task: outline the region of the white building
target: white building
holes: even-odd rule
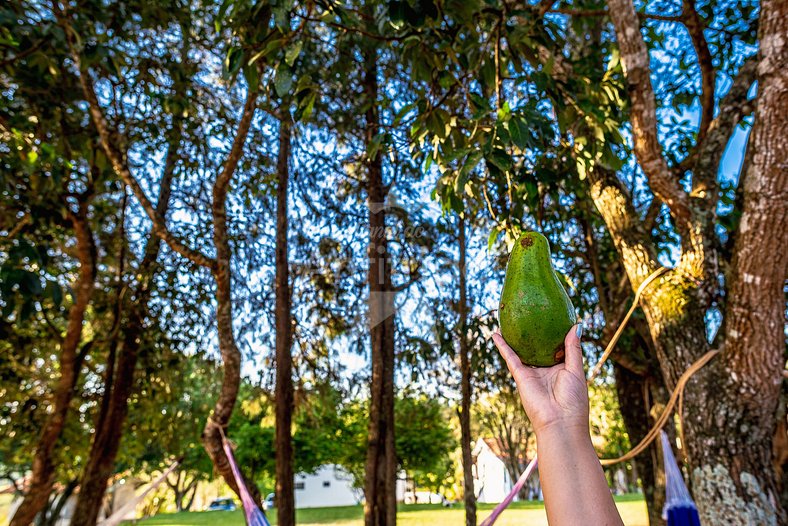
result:
[[[478,503],[498,503],[504,500],[513,487],[516,481],[511,478],[504,463],[506,456],[496,439],[485,439],[479,438],[476,443],[472,453],[475,460],[473,468],[474,476],[474,486]],[[533,473],[531,477],[533,482],[529,481],[528,487],[530,487],[534,498],[541,498],[541,490],[536,479],[538,473]]]
[[[352,506],[362,502],[363,490],[353,487],[353,477],[341,467],[336,465],[322,465],[313,473],[298,473],[295,478],[295,502],[296,508],[330,507],[341,506]]]

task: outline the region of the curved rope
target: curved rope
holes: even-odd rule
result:
[[[675,387],[665,408],[651,429],[641,441],[627,453],[619,457],[611,459],[600,459],[600,463],[604,466],[607,466],[630,460],[646,449],[651,443],[655,439],[659,436],[659,432],[667,422],[673,411],[672,410],[678,399],[683,396],[683,391],[690,378],[720,352],[719,350],[711,350],[704,355],[686,369],[679,379]]]
[[[620,338],[629,320],[638,306],[643,292],[654,280],[669,270],[667,267],[661,267],[650,274],[640,285],[636,291],[632,304],[630,308],[622,320],[619,324],[617,329],[590,375],[588,381],[589,385],[599,374],[604,364],[611,354],[616,344]]]

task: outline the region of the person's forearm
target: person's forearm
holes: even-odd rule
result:
[[[537,432],[537,438],[539,473],[545,501],[548,521],[551,526],[572,526],[580,524],[609,525],[622,525],[621,520],[616,508],[602,469],[591,442],[587,426],[579,425],[574,426],[552,425]]]

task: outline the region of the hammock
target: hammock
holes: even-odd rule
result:
[[[513,500],[523,487],[533,471],[537,466],[537,458],[535,455],[534,458],[530,461],[525,470],[519,478],[511,491],[504,500],[494,509],[493,513],[484,520],[480,526],[492,526],[500,515]]]
[[[668,526],[700,526],[699,514],[686,486],[681,472],[677,464],[667,435],[664,431],[660,431],[666,482],[666,500],[661,517],[667,521]]]
[[[222,440],[223,448],[231,467],[235,481],[238,487],[244,511],[247,526],[271,526],[264,513],[255,502],[247,488],[233,454],[232,449],[221,428]]]
[[[160,485],[166,478],[178,465],[180,461],[176,461],[167,469],[153,482],[146,487],[144,491],[137,495],[110,516],[99,522],[96,526],[116,526],[122,522],[130,511],[134,510],[139,503],[154,489]]]

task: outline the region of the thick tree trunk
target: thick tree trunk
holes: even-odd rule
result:
[[[291,135],[291,119],[288,112],[281,110],[279,136],[279,148],[277,166],[278,181],[277,194],[276,248],[275,263],[276,267],[275,306],[276,352],[275,418],[276,440],[275,446],[276,456],[276,493],[278,525],[283,526],[293,526],[295,522],[293,451],[291,431],[294,402],[291,349],[292,343],[291,299],[288,262],[288,210],[287,206],[289,177],[289,166]]]
[[[386,190],[383,179],[381,155],[379,151],[367,160],[367,181],[370,235],[368,249],[369,268],[368,273],[369,302],[370,346],[372,372],[367,455],[365,469],[365,526],[390,526],[396,524],[396,455],[394,445],[394,294],[391,278],[391,271],[386,233]],[[365,95],[367,100],[365,144],[368,152],[372,150],[373,141],[379,132],[379,118],[377,108],[378,82],[377,54],[374,48],[365,48],[364,53],[365,66],[364,77]]]
[[[463,488],[465,508],[465,520],[466,526],[476,526],[476,503],[473,472],[471,425],[471,410],[472,394],[470,356],[467,335],[468,308],[467,301],[467,275],[465,218],[460,216],[459,222],[459,343],[461,374],[461,407],[460,412],[461,444],[463,475]]]
[[[114,471],[114,466],[128,412],[128,399],[131,394],[134,383],[136,365],[145,321],[148,315],[152,281],[155,274],[161,241],[152,229],[148,235],[143,258],[138,268],[140,279],[134,294],[135,301],[129,306],[127,319],[121,328],[122,344],[116,366],[114,360],[108,360],[101,413],[98,419],[88,460],[84,469],[71,526],[91,526],[95,524],[99,514],[108,482]],[[182,122],[177,120],[171,134],[171,139],[160,184],[156,212],[166,218],[171,192],[172,183],[177,163]]]
[[[632,445],[641,441],[653,424],[646,398],[664,404],[667,399],[667,392],[649,341],[650,337],[646,324],[632,319],[617,349],[612,353],[618,400],[624,423]],[[585,258],[591,268],[600,306],[605,319],[604,340],[609,342],[617,328],[615,324],[620,321],[628,305],[627,298],[632,294],[628,281],[620,279],[624,270],[619,262],[599,250],[600,243],[594,233],[591,212],[586,206],[580,206],[578,218],[585,238]],[[633,471],[639,475],[647,506],[650,524],[656,526],[665,524],[661,517],[665,494],[665,478],[658,445],[654,443],[641,455],[632,461]],[[599,185],[592,185],[596,196],[602,193]],[[640,222],[632,227],[640,229]]]
[[[88,217],[88,203],[82,198],[77,212],[69,214],[76,238],[76,248],[79,265],[79,275],[74,288],[74,302],[69,311],[66,334],[61,345],[60,360],[60,375],[54,393],[51,412],[45,422],[36,447],[28,488],[22,503],[10,521],[9,526],[29,526],[38,514],[46,505],[53,486],[55,471],[53,456],[55,446],[63,431],[79,373],[81,359],[77,351],[81,338],[84,316],[94,289],[96,270],[96,249]]]
[[[759,32],[758,94],[755,121],[750,142],[751,160],[743,177],[743,211],[734,249],[725,311],[724,350],[716,367],[717,377],[708,383],[709,387],[728,395],[711,401],[712,414],[697,414],[691,424],[702,429],[701,440],[688,441],[694,488],[705,520],[711,522],[774,524],[787,519],[780,506],[772,460],[772,446],[785,357],[785,280],[788,275],[788,259],[785,254],[788,238],[788,173],[788,140],[784,132],[788,126],[788,42],[784,25],[788,17],[788,3],[781,0],[765,0],[761,5]]]
[[[684,399],[684,433],[694,495],[705,524],[776,524],[785,518],[778,501],[771,455],[776,410],[784,353],[784,282],[788,268],[788,259],[779,256],[788,242],[788,179],[785,175],[786,141],[785,136],[788,81],[788,49],[783,28],[788,12],[785,1],[766,1],[762,5],[759,27],[759,93],[750,150],[755,153],[743,178],[744,206],[729,275],[724,280],[728,291],[720,356],[696,374],[688,384]],[[609,0],[609,11],[615,27],[631,98],[635,152],[654,192],[670,209],[682,238],[682,255],[676,270],[657,282],[644,295],[644,308],[661,367],[668,386],[672,388],[689,363],[708,350],[704,316],[709,304],[706,291],[715,288],[719,276],[708,271],[715,263],[705,203],[691,204],[665,166],[656,137],[656,124],[648,58],[633,3],[623,0]],[[633,288],[642,283],[642,272],[657,264],[654,258],[643,266],[627,260],[633,246],[643,247],[643,240],[630,240],[613,233],[617,218],[630,213],[622,210],[605,210],[604,200],[595,199],[621,254]]]

